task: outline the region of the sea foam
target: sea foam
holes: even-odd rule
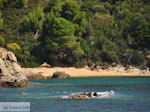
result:
[[[97,94],[97,96],[94,96],[93,93],[95,92],[92,92],[92,98],[111,98],[117,94],[115,92],[111,90],[111,91],[100,92],[96,92]]]

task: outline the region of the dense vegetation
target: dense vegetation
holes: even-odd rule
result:
[[[94,63],[99,65],[103,65],[115,63],[126,65],[131,65],[143,67],[150,66],[150,63],[146,57],[150,54],[150,4],[149,0],[0,0],[0,46],[5,47],[10,50],[14,52],[23,66],[37,66],[42,63],[46,61],[52,65],[67,66],[85,66],[83,65]]]

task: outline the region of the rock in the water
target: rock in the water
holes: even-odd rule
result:
[[[19,81],[17,80],[13,80],[15,81],[10,82],[12,81],[8,81],[0,82],[0,87],[11,88],[15,88],[24,87],[28,87],[28,80],[23,80]]]
[[[44,63],[39,66],[41,67],[50,68],[52,66],[50,65],[46,62],[44,62]]]
[[[63,71],[56,71],[55,73],[54,71],[52,78],[69,78],[71,76]]]
[[[37,72],[39,73],[28,73],[27,78],[30,80],[36,80],[45,79],[45,78],[42,74],[42,72]]]
[[[19,64],[18,65],[17,59],[14,54],[14,53],[11,52],[6,50],[7,49],[1,48],[0,49],[0,86],[3,87],[27,87],[28,85],[28,79],[24,73],[27,72],[23,70]]]
[[[13,87],[15,88],[16,87],[27,87],[28,85],[28,81],[27,77],[22,75],[16,74],[16,76],[12,76],[11,74],[6,74],[8,75],[4,75],[0,77],[0,87],[14,88]]]
[[[113,91],[109,91],[111,92],[105,91],[107,92],[85,92],[81,93],[68,96],[69,99],[85,99],[98,98],[105,98],[103,97],[107,98],[111,96],[114,96],[115,94],[115,92]]]
[[[91,94],[93,93],[87,92],[83,92],[85,93],[81,93],[69,96],[68,98],[71,99],[88,99],[92,97]]]
[[[43,79],[46,77],[43,77],[42,73],[34,73],[24,70],[26,69],[20,68],[22,67],[18,64],[17,59],[14,54],[14,53],[3,48],[0,48],[0,87],[27,87],[28,85],[28,80]]]

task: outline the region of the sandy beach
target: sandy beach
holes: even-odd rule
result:
[[[23,68],[25,69],[32,72],[42,72],[42,75],[45,77],[52,77],[53,73],[56,71],[64,71],[70,75],[70,77],[135,77],[133,76],[141,77],[150,76],[150,72],[145,72],[141,70],[132,70],[128,71],[122,70],[122,68],[102,70],[95,71],[97,70],[90,71],[92,70],[86,68],[82,68],[66,67],[57,67],[49,68],[39,67],[37,68]]]

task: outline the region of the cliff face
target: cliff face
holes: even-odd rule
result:
[[[0,49],[0,86],[3,87],[27,87],[28,85],[28,80],[27,75],[30,75],[30,73],[25,71],[26,70],[23,70],[19,64],[18,65],[17,59],[14,54],[14,53],[11,52],[6,50],[7,49],[1,48]]]

